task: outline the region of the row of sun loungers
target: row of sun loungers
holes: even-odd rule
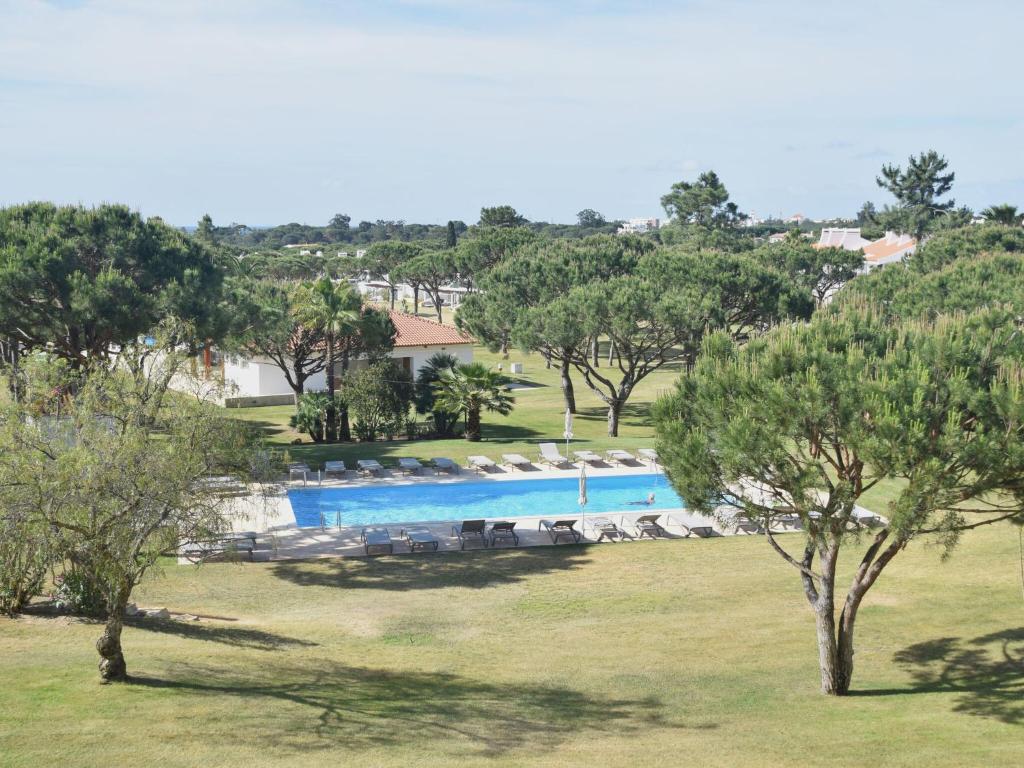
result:
[[[599,464],[605,461],[626,465],[637,462],[636,456],[625,450],[613,449],[606,452],[604,457],[597,453],[587,450],[572,452],[576,461],[591,464]],[[556,467],[572,464],[559,451],[555,443],[540,443],[538,463]],[[380,477],[387,468],[375,459],[361,459],[356,462],[356,470],[360,475]],[[481,472],[493,472],[499,465],[485,455],[474,455],[467,458],[468,468]],[[503,466],[524,471],[533,466],[533,461],[520,454],[501,454]],[[458,474],[461,468],[455,461],[445,457],[436,457],[429,460],[428,465],[437,471]],[[314,473],[308,464],[296,462],[288,465],[289,480],[307,481]],[[398,469],[406,475],[421,473],[425,465],[415,458],[401,457],[396,459]],[[322,473],[327,478],[334,476],[344,478],[348,470],[343,460],[324,461]],[[652,449],[640,449],[635,453],[643,460],[657,463],[657,453]]]

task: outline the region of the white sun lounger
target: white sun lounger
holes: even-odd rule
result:
[[[397,459],[400,470],[407,474],[418,474],[423,465],[415,458],[402,457]]]
[[[362,459],[357,461],[358,471],[364,474],[378,475],[385,469],[379,462],[373,459],[363,460]]]
[[[467,459],[469,467],[479,472],[492,470],[496,465],[492,460],[485,456],[479,455],[469,456]]]
[[[523,470],[527,467],[532,466],[532,462],[520,454],[502,454],[502,460],[504,464]]]
[[[592,451],[585,450],[583,451],[576,451],[572,453],[577,460],[590,464],[599,463],[603,462],[602,456]]]
[[[346,467],[344,461],[338,460],[333,461],[324,461],[324,475],[328,476],[332,474],[337,474],[344,478],[346,471]]]
[[[546,463],[552,466],[560,466],[568,463],[568,460],[559,453],[555,443],[540,443],[538,446],[540,453],[540,459],[542,463]]]
[[[459,474],[459,468],[458,464],[449,458],[445,457],[435,457],[430,459],[430,464],[439,471],[445,471],[454,474]]]
[[[310,467],[304,463],[293,463],[288,465],[289,476],[289,480],[293,479],[297,474],[301,479],[306,480],[311,471]]]
[[[640,458],[647,460],[653,463],[658,463],[658,457],[657,452],[653,449],[645,448],[637,449],[637,453]]]
[[[636,460],[635,456],[627,451],[620,449],[612,449],[605,452],[609,461],[613,461],[619,464],[624,464],[627,462],[635,462]]]

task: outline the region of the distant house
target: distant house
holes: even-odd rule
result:
[[[206,358],[206,365],[210,372],[222,377],[227,389],[224,404],[228,406],[278,405],[293,403],[293,392],[279,367],[267,359],[257,356],[213,355]],[[416,316],[388,310],[397,331],[394,347],[390,356],[415,377],[429,357],[440,351],[450,354],[462,362],[471,362],[473,358],[473,339],[454,328]],[[305,383],[306,392],[326,389],[326,372],[321,372],[310,377]],[[364,360],[350,360],[349,370],[357,370],[368,363]]]
[[[653,218],[632,218],[627,220],[622,223],[617,231],[620,234],[643,234],[660,228],[660,219],[651,217]]]
[[[871,242],[862,237],[859,228],[823,228],[818,242],[813,245],[817,248],[837,247],[852,251],[862,250],[865,257],[865,272],[882,265],[900,261],[914,252],[917,242],[912,236],[887,231],[883,237]]]
[[[772,233],[768,238],[768,242],[773,244],[782,242],[786,240],[789,234],[785,232],[779,233]]]
[[[786,224],[795,224],[799,225],[808,220],[802,213],[797,213],[784,220]]]
[[[865,258],[865,267],[869,270],[882,265],[901,261],[914,252],[918,241],[909,235],[886,232],[885,236],[863,247]]]
[[[822,228],[819,240],[814,246],[818,248],[835,247],[853,251],[862,249],[871,243],[861,236],[860,228]]]

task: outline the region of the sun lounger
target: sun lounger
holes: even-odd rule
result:
[[[364,545],[366,555],[371,555],[371,548],[378,551],[385,550],[389,554],[393,554],[393,542],[387,527],[370,527],[362,529],[360,537]]]
[[[574,528],[577,520],[573,519],[567,520],[541,520],[538,526],[538,530],[545,529],[551,537],[553,543],[557,544],[560,538],[566,537],[570,538],[573,542],[577,543],[582,539],[581,534]]]
[[[459,468],[458,464],[449,458],[443,457],[437,457],[430,459],[431,465],[438,471],[444,471],[453,474],[459,474]]]
[[[515,547],[519,545],[519,538],[514,529],[517,524],[513,521],[499,521],[492,524],[490,532],[490,543],[493,547],[497,540],[512,541]]]
[[[288,465],[289,476],[289,480],[293,480],[297,474],[301,479],[306,480],[311,471],[310,467],[304,463],[293,463]]]
[[[505,464],[517,469],[523,470],[527,467],[532,466],[532,462],[520,454],[502,454],[502,460]]]
[[[620,449],[612,449],[605,452],[608,460],[623,465],[629,462],[635,462],[636,460],[635,456],[627,451]]]
[[[653,449],[645,448],[637,449],[637,455],[641,458],[656,464],[658,461],[658,457],[657,452]]]
[[[338,460],[333,461],[324,461],[324,475],[328,476],[332,474],[337,474],[344,478],[346,471],[346,467],[344,461]]]
[[[661,516],[657,514],[649,514],[647,515],[642,515],[636,519],[635,524],[638,538],[643,538],[645,535],[653,539],[666,535],[664,527],[658,522]]]
[[[414,552],[418,550],[424,550],[430,547],[433,551],[437,551],[439,545],[439,541],[429,529],[425,527],[416,527],[402,530],[401,535],[405,540],[410,552]]]
[[[218,496],[231,496],[246,494],[246,488],[244,484],[232,476],[217,476],[204,478],[197,482],[197,487],[202,491]]]
[[[251,562],[256,544],[256,534],[229,534],[211,539],[188,542],[179,549],[179,555],[194,563],[222,557],[235,558],[244,553]]]
[[[604,540],[615,542],[633,538],[627,532],[618,526],[609,519],[602,517],[588,519],[591,525],[599,534],[597,541],[600,542]]]
[[[496,467],[495,463],[486,456],[478,455],[474,456],[469,456],[467,460],[469,468],[474,469],[478,472],[490,471]]]
[[[579,461],[582,461],[589,464],[602,463],[603,461],[602,457],[593,451],[585,450],[583,451],[577,451],[573,452],[574,457]]]
[[[538,446],[540,453],[540,462],[555,466],[560,466],[568,463],[568,460],[559,453],[555,443],[540,443]]]
[[[358,471],[364,474],[378,475],[385,469],[379,462],[373,459],[364,460],[362,459],[357,461]]]
[[[460,526],[452,528],[453,535],[458,537],[460,542],[460,549],[464,549],[466,543],[470,541],[479,541],[483,543],[484,547],[488,547],[488,539],[486,533],[486,525],[484,519],[463,521]]]
[[[418,474],[423,466],[419,461],[414,458],[403,458],[405,457],[396,459],[400,470],[407,474]]]

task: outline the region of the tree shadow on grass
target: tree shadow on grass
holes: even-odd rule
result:
[[[535,547],[518,549],[453,552],[412,556],[373,558],[352,558],[275,561],[271,568],[275,576],[299,586],[322,586],[344,588],[366,588],[401,591],[416,589],[435,589],[453,587],[483,588],[498,585],[515,583],[538,574],[575,569],[591,561],[584,546],[569,544],[556,547]]]
[[[970,640],[948,637],[915,644],[897,653],[893,659],[913,676],[914,683],[910,688],[860,691],[854,695],[869,696],[926,693],[950,693],[955,695],[954,711],[997,720],[1010,724],[1024,723],[1024,627],[984,635]]]
[[[257,668],[225,669],[191,666],[176,667],[183,673],[175,680],[131,677],[133,685],[190,692],[204,696],[236,696],[247,711],[260,713],[260,736],[295,749],[367,748],[377,746],[415,746],[436,753],[449,744],[460,750],[459,742],[484,755],[496,755],[512,749],[547,749],[581,732],[612,731],[640,736],[653,727],[677,727],[664,719],[662,703],[652,696],[638,699],[596,697],[565,687],[531,684],[493,683],[460,675],[354,667],[323,659],[315,665],[262,665]],[[293,710],[297,705],[303,712],[297,723]],[[279,704],[284,717],[276,718],[273,709]],[[275,731],[275,723],[289,723],[279,731]]]
[[[240,627],[211,624],[188,621],[149,619],[127,619],[125,624],[133,629],[164,634],[175,635],[185,639],[220,643],[234,647],[265,650],[285,650],[302,647],[314,647],[319,644],[310,641],[284,636],[262,630]]]

